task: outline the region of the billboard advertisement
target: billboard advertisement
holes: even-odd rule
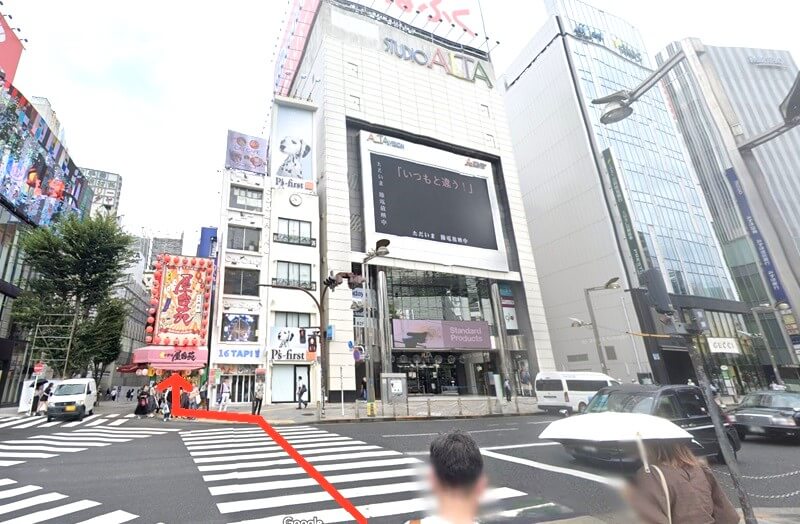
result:
[[[222,314],[222,331],[220,340],[224,342],[258,342],[258,327],[259,315],[228,313]]]
[[[314,108],[310,106],[301,106],[276,99],[273,107],[270,158],[270,170],[275,188],[286,188],[314,192],[316,179],[315,167],[314,126]]]
[[[487,350],[491,349],[491,334],[488,323],[479,321],[411,320],[396,319],[392,320],[393,339],[393,346],[397,349],[444,349],[448,350],[461,349],[470,349]]]
[[[372,245],[380,238],[391,240],[391,258],[453,265],[456,260],[460,266],[506,271],[508,265],[494,180],[493,165],[488,162],[376,133],[360,131],[362,179],[364,190],[364,225],[367,245]]]
[[[92,191],[88,183],[63,146],[31,103],[13,86],[0,91],[0,146],[4,146],[0,151],[0,196],[18,215],[39,226],[48,226],[60,216],[73,213],[82,215],[87,212],[91,203]]]
[[[214,261],[210,259],[165,254],[157,256],[156,269],[153,275],[153,289],[151,303],[154,307],[149,312],[146,342],[156,345],[179,346],[201,346],[206,344],[210,296],[214,271]]]
[[[229,130],[227,140],[226,169],[236,169],[248,171],[263,175],[266,173],[267,157],[267,139],[256,137]]]
[[[271,328],[268,348],[269,350],[269,358],[274,361],[297,360],[305,360],[312,361],[316,359],[319,345],[319,328],[292,327],[279,327],[275,326]]]
[[[12,29],[7,23],[4,15],[0,12],[0,68],[5,76],[5,85],[9,87],[13,82],[23,49],[22,43]]]

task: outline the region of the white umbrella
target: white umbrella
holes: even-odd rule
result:
[[[587,414],[554,421],[540,434],[538,438],[562,442],[572,440],[602,442],[635,442],[642,458],[645,471],[650,472],[647,456],[643,444],[643,440],[690,440],[694,437],[688,432],[666,419],[645,414],[631,413],[604,412]]]

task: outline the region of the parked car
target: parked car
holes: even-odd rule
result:
[[[721,451],[707,406],[700,389],[696,386],[682,385],[661,386],[628,384],[607,387],[599,390],[585,410],[586,413],[619,412],[648,414],[668,419],[694,436],[690,446],[697,456],[713,456],[722,460]],[[610,442],[598,443],[589,439],[565,445],[565,449],[576,458],[606,463],[633,466],[638,465],[640,460],[635,445]],[[742,448],[735,426],[728,420],[724,418],[726,431],[730,442],[736,453]],[[719,409],[715,404],[713,409]],[[720,411],[721,416],[727,416]]]
[[[568,413],[581,412],[588,406],[590,401],[597,391],[607,386],[620,384],[619,382],[604,374],[591,372],[541,372],[536,375],[534,387],[537,398],[537,405],[538,409],[549,412],[556,412],[565,409]]]
[[[97,397],[97,388],[94,379],[88,378],[79,378],[66,380],[57,385],[49,399],[47,413],[47,420],[50,421],[56,418],[76,418],[81,421],[87,413],[92,416]]]
[[[778,437],[794,439],[800,444],[800,393],[787,391],[762,391],[748,394],[737,407],[729,413],[734,422],[739,436],[742,441],[749,435],[756,435],[770,437]]]

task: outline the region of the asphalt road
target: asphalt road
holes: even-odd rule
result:
[[[0,418],[0,521],[18,524],[40,522],[113,524],[118,523],[208,523],[241,522],[272,517],[280,523],[286,515],[301,517],[319,516],[323,522],[351,521],[261,430],[248,426],[231,426],[190,421],[131,420],[116,426],[97,421],[68,427],[18,427],[26,422],[9,424]],[[426,513],[424,463],[430,441],[440,432],[458,428],[469,432],[482,448],[493,496],[498,500],[485,509],[495,522],[536,522],[587,514],[609,522],[619,522],[624,509],[616,490],[617,474],[576,462],[557,445],[539,440],[538,436],[553,416],[527,416],[462,420],[354,423],[283,427],[281,432],[354,503],[371,514],[370,522],[401,522]],[[800,446],[748,439],[739,455],[742,472],[749,477],[784,475],[779,477],[746,479],[744,484],[758,506],[800,507],[800,493],[782,497],[800,488]],[[713,465],[719,479],[729,485],[724,466]],[[498,517],[500,511],[509,511],[517,517]]]

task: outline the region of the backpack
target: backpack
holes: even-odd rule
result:
[[[302,384],[300,388],[300,394],[301,396],[306,393],[307,389],[305,384]]]

